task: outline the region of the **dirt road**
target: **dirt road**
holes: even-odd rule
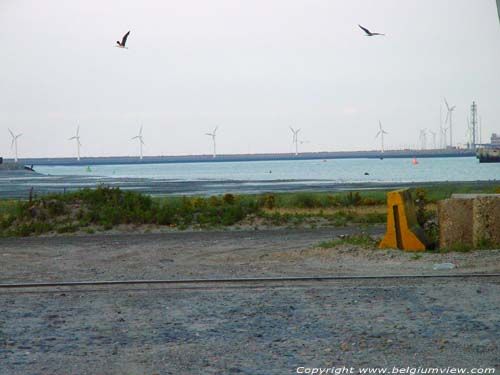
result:
[[[500,367],[499,333],[500,279],[464,279],[460,278],[392,281],[379,280],[286,284],[267,287],[258,284],[217,288],[130,287],[110,288],[68,288],[56,290],[0,290],[0,374],[296,374],[298,367],[356,367],[372,366],[391,367]],[[356,274],[433,273],[432,264],[452,261],[458,267],[446,273],[499,272],[500,250],[462,254],[425,254],[420,258],[395,250],[368,250],[345,244],[333,249],[319,249],[313,245],[341,234],[359,231],[359,227],[314,230],[280,230],[237,232],[216,232],[11,239],[0,240],[1,282],[173,278],[335,274]],[[376,236],[383,233],[383,227],[364,229]]]

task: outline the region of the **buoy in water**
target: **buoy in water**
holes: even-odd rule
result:
[[[87,166],[86,170],[87,172],[91,172],[91,170],[90,166]]]
[[[413,165],[417,165],[418,163],[417,159],[416,158],[415,156],[412,161],[412,162]]]

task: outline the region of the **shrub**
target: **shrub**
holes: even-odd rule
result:
[[[303,208],[314,208],[321,207],[321,203],[317,197],[313,194],[309,193],[299,193],[295,195],[294,200],[294,204],[296,207]]]
[[[359,205],[361,201],[361,197],[359,192],[349,192],[343,197],[342,202],[345,206],[355,206]]]
[[[424,227],[427,220],[426,219],[426,215],[425,206],[427,202],[427,190],[423,188],[416,188],[414,194],[415,195],[414,202],[416,206],[416,210],[417,222],[418,222],[420,226]]]
[[[223,196],[223,202],[226,204],[233,205],[235,202],[235,198],[233,194],[227,193]]]

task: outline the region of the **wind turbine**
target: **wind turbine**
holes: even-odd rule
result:
[[[452,128],[452,114],[456,107],[454,106],[450,107],[445,97],[444,99],[447,109],[447,114],[445,122],[445,125],[449,118],[449,122],[450,138],[450,147],[453,147]]]
[[[144,145],[142,133],[143,127],[141,124],[140,130],[138,135],[131,138],[133,141],[133,139],[137,139],[139,140],[140,150],[140,158],[142,161],[143,157],[143,145]]]
[[[299,133],[301,129],[294,129],[294,128],[290,126],[290,128],[293,134],[293,144],[295,144],[295,154],[297,157],[298,153],[298,133]]]
[[[82,145],[80,141],[79,130],[79,126],[77,126],[77,128],[76,135],[68,139],[69,140],[76,140],[77,150],[77,159],[79,162],[80,158],[80,146]]]
[[[17,164],[18,160],[18,138],[22,136],[22,134],[18,134],[16,135],[10,130],[12,129],[8,129],[10,134],[12,138],[11,149],[13,148],[14,150],[14,160]]]
[[[421,129],[419,133],[419,138],[421,145],[421,149],[423,150],[427,148],[427,140],[426,129]]]
[[[213,158],[217,157],[216,156],[216,132],[218,128],[218,127],[219,126],[215,127],[212,133],[207,133],[204,135],[210,136],[212,138],[213,144]]]
[[[442,134],[442,139],[443,141],[442,148],[446,149],[447,145],[447,139],[446,141],[447,136],[447,132],[449,128],[445,127],[444,126],[441,130]]]
[[[388,134],[384,129],[383,131],[382,125],[380,119],[379,122],[379,131],[377,133],[375,138],[377,138],[380,134],[381,140],[381,153],[384,153],[384,134]]]
[[[429,130],[430,134],[431,133],[433,141],[433,149],[436,149],[436,137],[437,133],[435,131]]]

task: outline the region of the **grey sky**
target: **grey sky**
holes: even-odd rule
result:
[[[138,154],[138,145],[129,139],[144,125],[145,155],[197,154],[211,152],[211,139],[203,134],[218,125],[218,153],[292,152],[291,126],[302,128],[303,151],[376,149],[380,143],[375,138],[379,118],[389,133],[385,139],[386,149],[417,145],[419,128],[438,130],[441,103],[444,95],[457,108],[454,114],[454,142],[465,142],[466,117],[472,100],[477,101],[483,121],[483,140],[494,131],[500,132],[500,27],[494,0],[258,0],[108,1],[2,0],[0,4],[0,44],[2,52],[0,76],[0,155],[11,157],[9,127],[15,132],[24,134],[19,140],[19,157],[75,156],[75,145],[68,140],[81,125],[82,156]],[[368,38],[357,28],[358,23],[388,36]],[[115,48],[114,43],[129,29],[128,51]]]

